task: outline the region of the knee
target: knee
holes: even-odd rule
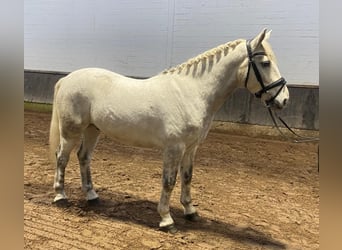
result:
[[[163,187],[165,191],[172,191],[175,185],[176,181],[176,177],[175,176],[169,177],[171,176],[164,176],[163,179]]]
[[[81,147],[78,151],[77,153],[78,159],[81,165],[82,164],[87,164],[90,160],[90,155],[88,154],[89,153],[82,150],[82,145]]]
[[[191,184],[192,178],[192,166],[187,170],[182,172],[182,176],[183,182],[186,186],[187,185]]]
[[[89,164],[90,160],[89,154],[88,156],[87,154],[83,156],[78,158],[79,160],[80,165],[85,165]]]

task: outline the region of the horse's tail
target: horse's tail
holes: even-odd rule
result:
[[[50,159],[52,163],[55,163],[56,159],[56,151],[60,143],[60,136],[59,123],[59,119],[57,111],[57,106],[56,99],[57,93],[60,87],[60,81],[58,81],[54,89],[54,94],[52,111],[52,115],[50,127],[49,143],[50,151]]]

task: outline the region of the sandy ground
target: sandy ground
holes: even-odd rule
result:
[[[54,195],[53,186],[54,167],[48,163],[48,137],[50,114],[25,111],[24,174],[24,235],[25,249],[224,249],[319,249],[319,174],[317,170],[317,144],[311,143],[296,144],[282,141],[241,136],[235,134],[210,132],[207,139],[200,147],[195,161],[192,194],[194,202],[202,219],[198,222],[188,222],[183,217],[183,211],[179,201],[180,193],[180,182],[178,178],[171,200],[171,211],[180,232],[173,235],[158,230],[159,216],[156,210],[160,194],[161,185],[161,154],[158,150],[142,149],[121,145],[102,135],[95,151],[92,164],[92,174],[95,187],[101,199],[100,204],[96,205],[87,204],[81,191],[79,169],[75,153],[73,153],[66,172],[66,190],[70,203],[67,207],[56,207],[52,202]]]

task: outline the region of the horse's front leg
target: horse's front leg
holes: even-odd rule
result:
[[[170,214],[170,210],[169,205],[171,194],[176,182],[177,172],[183,157],[185,149],[184,145],[177,144],[166,148],[163,155],[163,162],[162,185],[162,190],[160,200],[158,207],[158,211],[161,217],[161,221],[159,225],[162,229],[166,230],[174,234],[177,230],[174,226],[174,221]]]
[[[197,146],[192,149],[186,151],[182,161],[180,170],[181,178],[181,196],[180,200],[184,208],[184,210],[185,218],[191,221],[196,221],[199,217],[195,208],[192,203],[191,192],[191,185],[193,170],[193,165],[195,154],[197,150]]]

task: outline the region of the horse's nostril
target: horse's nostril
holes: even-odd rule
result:
[[[288,99],[284,99],[283,101],[283,105],[284,107],[287,103]]]

